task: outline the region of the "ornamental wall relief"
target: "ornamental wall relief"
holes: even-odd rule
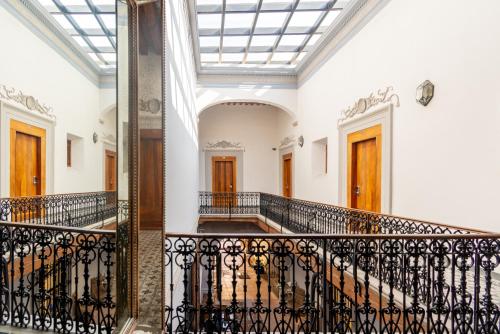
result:
[[[346,109],[341,112],[338,124],[340,124],[349,119],[354,117],[358,115],[364,114],[367,110],[379,104],[384,103],[391,103],[398,107],[400,106],[399,97],[393,90],[393,86],[389,86],[384,89],[379,89],[376,94],[372,92],[368,97],[361,98],[353,105]]]
[[[23,92],[14,88],[8,88],[7,86],[0,84],[0,99],[5,99],[3,100],[14,102],[22,106],[31,111],[34,111],[55,121],[56,117],[54,114],[52,108],[46,105],[41,103],[33,96],[24,94]]]
[[[238,142],[232,142],[224,140],[219,140],[221,141],[213,142],[208,142],[205,147],[205,150],[244,150],[243,146]]]

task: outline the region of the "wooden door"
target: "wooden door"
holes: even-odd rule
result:
[[[348,206],[353,208],[375,212],[380,212],[381,208],[381,141],[381,126],[377,125],[348,135]]]
[[[116,191],[116,153],[112,151],[106,150],[105,151],[105,190],[108,191]]]
[[[292,153],[290,153],[283,156],[283,183],[282,181],[283,187],[283,196],[286,197],[292,197]]]
[[[141,130],[140,149],[140,166],[139,170],[140,192],[140,207],[139,211],[140,217],[140,228],[149,230],[156,229],[162,229],[163,215],[163,153],[162,130],[147,129],[149,130]]]
[[[12,119],[10,122],[10,197],[43,195],[45,192],[45,161],[46,139],[46,130],[21,122]]]
[[[226,206],[235,205],[236,198],[234,193],[236,193],[236,157],[232,156],[214,156],[212,159],[212,178],[213,206]]]

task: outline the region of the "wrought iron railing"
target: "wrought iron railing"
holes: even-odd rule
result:
[[[117,212],[116,205],[116,192],[93,192],[89,193],[62,194],[28,197],[6,198],[0,199],[0,221],[21,222],[33,224],[38,224],[58,226],[82,227],[98,223],[102,223],[106,220],[115,216]]]
[[[264,193],[251,192],[247,193],[220,193],[200,192],[200,206],[199,213],[204,215],[209,214],[259,214],[295,233],[344,234],[368,234],[372,233],[385,234],[441,234],[485,233],[471,228],[457,227],[414,219],[376,213],[290,198]]]
[[[500,289],[492,277],[500,262],[500,235],[464,234],[417,234],[395,235],[369,234],[302,234],[248,235],[226,234],[169,234],[165,238],[165,248],[167,292],[165,332],[282,333],[478,333],[497,333],[500,327]]]
[[[24,223],[12,223],[0,222],[0,324],[36,330],[64,333],[111,333],[115,327],[115,314],[116,294],[114,281],[116,257],[115,231],[75,229],[67,227],[43,226]]]
[[[259,213],[260,201],[260,193],[256,192],[218,193],[206,192],[199,192],[199,214],[255,214]]]

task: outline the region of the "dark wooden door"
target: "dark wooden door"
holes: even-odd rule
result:
[[[283,196],[286,197],[292,197],[292,154],[290,153],[283,156]]]
[[[348,135],[348,157],[349,161],[348,172],[349,184],[348,186],[349,206],[353,208],[369,211],[380,212],[381,204],[381,130],[380,126],[376,126]]]
[[[108,150],[106,150],[105,153],[105,190],[108,191],[116,191],[116,153]]]
[[[45,188],[45,130],[17,121],[11,119],[10,148],[10,197],[43,195]]]
[[[140,182],[140,229],[162,229],[163,215],[163,161],[162,134],[161,130],[142,130],[140,144],[140,174],[139,178]]]
[[[236,191],[236,157],[232,156],[227,157],[225,156],[220,157],[212,157],[212,181],[213,203],[214,206],[224,206],[235,205],[236,198],[234,194]]]

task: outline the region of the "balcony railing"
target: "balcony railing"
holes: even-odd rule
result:
[[[115,314],[116,294],[114,281],[116,257],[115,231],[76,229],[67,227],[34,225],[26,223],[12,223],[0,222],[0,324],[36,330],[63,333],[111,333],[116,326]]]
[[[342,234],[369,234],[373,233],[384,234],[450,234],[481,233],[485,232],[469,228],[462,228],[419,220],[364,211],[290,198],[264,193],[253,192],[229,193],[222,193],[200,192],[199,199],[199,213],[203,215],[218,215],[259,214],[266,218],[295,233]]]
[[[93,192],[89,193],[63,194],[28,197],[6,198],[0,199],[0,221],[21,222],[32,224],[39,224],[57,226],[82,227],[98,223],[102,223],[106,220],[115,216],[117,212],[116,205],[116,192]]]
[[[280,234],[276,235],[200,234],[178,234],[168,233],[165,238],[167,296],[165,332],[300,333],[498,333],[500,326],[500,291],[492,276],[500,261],[500,235],[466,234],[404,234],[398,235],[376,234]]]

